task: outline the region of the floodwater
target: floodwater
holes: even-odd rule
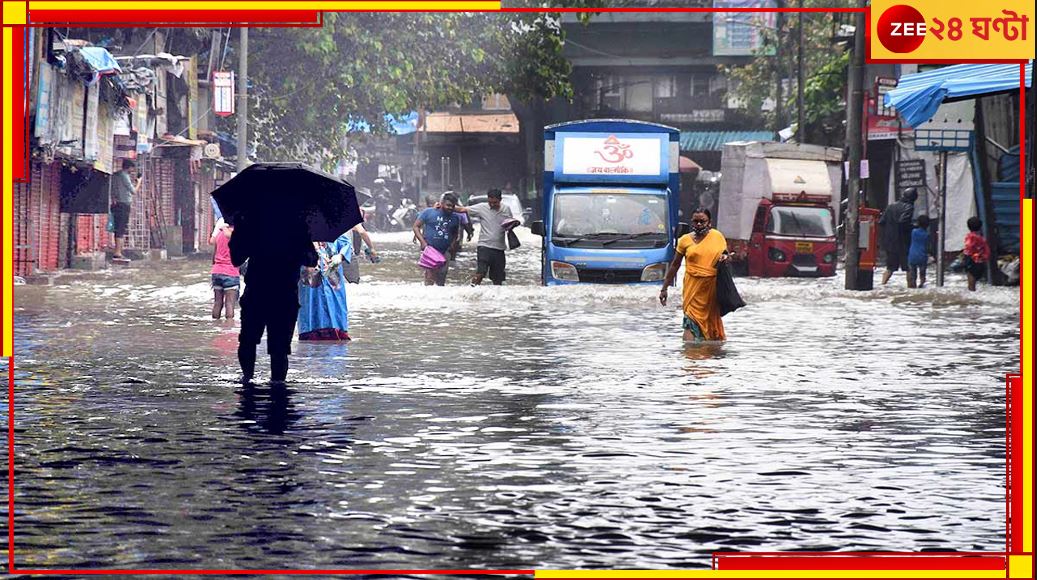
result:
[[[687,348],[681,342],[679,299],[661,308],[655,287],[582,286],[538,287],[538,238],[510,254],[507,286],[467,287],[462,276],[473,268],[474,246],[461,256],[446,288],[423,288],[408,233],[376,236],[384,262],[363,265],[363,283],[349,286],[351,344],[295,344],[287,391],[237,386],[236,325],[209,319],[208,260],[170,262],[78,277],[57,286],[16,288],[15,537],[17,568],[348,568],[357,569],[706,568],[713,552],[744,550],[1002,551],[1005,525],[1005,374],[1019,369],[1019,289],[983,287],[971,294],[954,274],[945,289],[906,290],[901,273],[889,287],[871,292],[844,292],[841,279],[737,280],[748,307],[726,317],[728,343]]]

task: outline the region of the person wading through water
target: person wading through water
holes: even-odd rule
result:
[[[242,371],[242,383],[250,384],[254,376],[257,347],[265,330],[267,337],[267,349],[271,362],[271,384],[283,384],[287,376],[292,339],[300,307],[298,284],[302,267],[317,267],[318,257],[301,216],[287,216],[266,214],[248,217],[236,216],[231,221],[236,228],[229,242],[232,264],[238,267],[248,258],[249,264],[245,274],[246,287],[241,299],[241,327],[239,337],[238,356]]]
[[[711,212],[705,208],[698,208],[692,214],[691,224],[692,232],[678,238],[674,259],[669,266],[659,294],[660,303],[665,306],[668,299],[668,288],[673,283],[683,259],[685,269],[683,284],[683,336],[685,341],[721,341],[726,339],[717,298],[717,264],[728,259],[726,239],[719,231],[711,228]]]
[[[889,205],[882,214],[878,222],[882,229],[883,248],[886,253],[887,268],[882,277],[882,285],[887,284],[891,277],[898,269],[906,272],[910,269],[908,255],[911,242],[911,235],[913,227],[914,205],[917,198],[917,192],[915,188],[907,188],[899,201]],[[915,285],[913,280],[908,276],[908,287],[913,288]]]
[[[493,285],[502,285],[505,278],[506,259],[505,255],[507,230],[504,226],[505,222],[513,218],[510,208],[502,205],[502,192],[498,189],[492,189],[487,192],[487,201],[466,207],[456,206],[455,211],[468,214],[470,218],[475,216],[479,219],[480,231],[477,247],[477,271],[471,282],[474,285],[479,285],[488,274]]]

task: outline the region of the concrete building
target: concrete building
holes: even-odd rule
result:
[[[89,42],[64,36],[54,29],[34,29],[28,39],[30,59],[26,124],[29,129],[30,174],[28,182],[16,184],[13,202],[15,230],[14,267],[16,275],[29,277],[71,267],[94,269],[105,267],[105,254],[112,247],[113,236],[107,231],[111,177],[125,159],[135,159],[144,181],[132,204],[126,250],[135,257],[180,255],[209,250],[208,238],[214,223],[209,194],[229,174],[216,145],[199,138],[206,127],[205,90],[199,91],[200,75],[196,57],[164,53],[163,31],[155,31],[135,56],[119,57],[119,50],[93,46]]]

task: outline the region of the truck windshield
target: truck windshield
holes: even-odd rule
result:
[[[599,237],[606,239],[618,236],[637,236],[641,238],[668,237],[668,211],[666,198],[664,194],[582,193],[559,193],[554,199],[552,232],[555,237]]]
[[[773,206],[770,212],[770,219],[765,233],[793,236],[818,237],[830,237],[834,235],[832,216],[829,208],[792,206]]]

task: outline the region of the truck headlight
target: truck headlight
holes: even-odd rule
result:
[[[829,264],[835,261],[835,254],[833,253],[826,253],[823,257],[823,259],[824,263]]]
[[[659,281],[663,280],[668,265],[664,262],[647,265],[643,270],[641,276],[641,281],[648,282]]]
[[[551,269],[552,277],[560,281],[571,281],[578,282],[579,278],[577,270],[572,264],[556,261],[551,261]]]
[[[769,259],[775,262],[782,262],[786,261],[786,257],[784,253],[780,250],[776,248],[768,248],[768,255]]]

